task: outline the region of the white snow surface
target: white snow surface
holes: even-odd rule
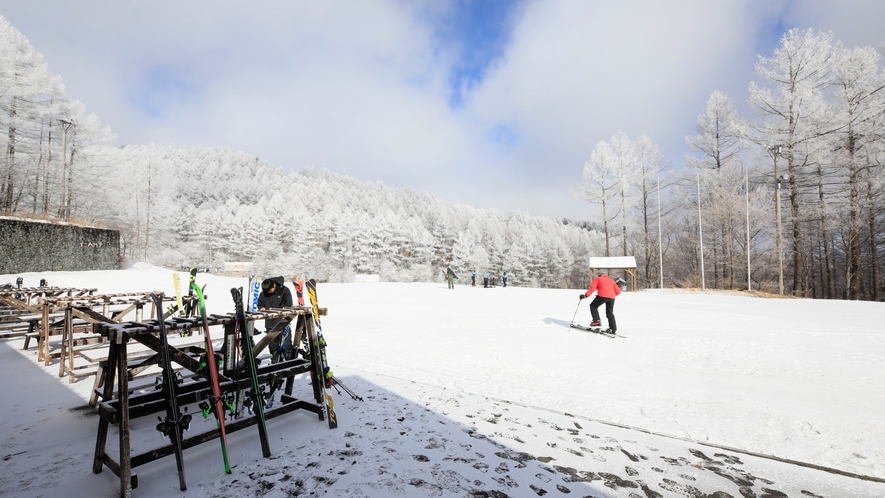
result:
[[[579,290],[455,286],[451,291],[442,280],[437,283],[318,284],[318,301],[329,312],[322,320],[329,361],[336,376],[364,399],[359,401],[333,391],[340,426],[333,431],[314,414],[301,409],[268,421],[272,457],[263,459],[255,426],[229,435],[232,475],[225,474],[217,439],[184,451],[187,491],[181,492],[172,455],[133,469],[139,480],[133,497],[322,496],[369,497],[401,496],[580,497],[758,496],[885,497],[885,303],[762,298],[736,293],[664,290],[621,293],[615,308],[621,337],[614,339],[569,328],[569,322],[590,323],[589,300],[578,302]],[[120,481],[106,466],[99,475],[92,472],[99,418],[87,405],[93,378],[84,378],[73,384],[58,376],[57,359],[49,368],[37,363],[35,347],[25,351],[21,338],[0,340],[0,369],[4,376],[0,426],[0,496],[72,498],[121,495]],[[171,271],[139,263],[125,270],[22,274],[28,287],[45,277],[53,287],[97,287],[99,293],[154,291],[173,293]],[[246,279],[200,274],[209,313],[232,313],[229,288],[246,285]],[[133,420],[131,435],[133,455],[165,444],[152,416]],[[193,407],[192,431],[202,432],[215,426]],[[309,381],[302,375],[293,395],[312,400]],[[116,429],[111,429],[107,451],[114,457]],[[18,275],[0,275],[0,283],[13,282]]]

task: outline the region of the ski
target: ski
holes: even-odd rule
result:
[[[236,326],[240,333],[243,355],[246,360],[252,387],[250,399],[251,403],[254,407],[254,412],[256,416],[263,457],[267,458],[271,455],[264,411],[264,403],[262,398],[256,361],[253,352],[250,324],[246,320],[243,301],[243,288],[232,288],[231,293],[235,304]]]
[[[175,454],[181,492],[187,489],[184,469],[182,433],[188,429],[191,419],[191,415],[181,412],[178,404],[177,391],[178,384],[181,380],[175,374],[170,357],[168,341],[164,320],[161,316],[158,320],[160,337],[162,341],[162,349],[160,353],[160,365],[162,369],[162,387],[166,401],[166,419],[158,418],[160,422],[156,427],[164,436],[169,438]],[[162,295],[150,294],[156,310],[162,310]]]
[[[325,351],[326,347],[326,343],[323,337],[321,324],[319,316],[319,308],[317,303],[316,282],[314,279],[309,279],[307,285],[308,297],[311,303],[316,332],[312,349],[318,353],[319,358],[312,358],[313,364],[318,386],[320,387],[320,393],[325,403],[325,409],[330,430],[338,427],[337,418],[334,409],[334,402],[330,392],[325,388],[331,384],[332,373],[328,365]]]
[[[196,284],[196,280],[197,268],[190,268],[189,271],[188,294],[189,297],[194,295],[194,289]],[[193,301],[189,299],[188,302],[188,307],[186,311],[186,316],[193,316],[194,314],[192,309],[192,305]]]
[[[209,372],[210,381],[212,388],[212,393],[209,400],[210,406],[214,405],[214,409],[220,432],[220,440],[222,448],[222,454],[226,473],[231,473],[231,469],[229,464],[226,434],[224,422],[225,413],[224,404],[219,385],[218,371],[214,352],[214,348],[211,340],[204,298],[202,290],[193,280],[197,272],[191,271],[191,288],[197,297],[201,317],[203,321],[206,351],[207,365]]]
[[[616,338],[618,337],[625,338],[625,336],[618,334],[613,334],[606,331],[598,327],[589,327],[575,323],[571,323],[570,327],[580,330],[595,333],[610,338]]]
[[[300,280],[293,279],[293,282],[296,292],[298,306],[304,306],[303,290],[304,282]]]
[[[186,317],[181,291],[180,281],[180,277],[177,272],[172,275],[173,279],[175,294],[176,292],[177,310],[177,315],[181,317]]]
[[[275,352],[271,352],[272,356],[272,363],[276,364],[281,361],[285,361],[291,359],[286,352],[287,349],[294,350],[291,344],[292,333],[291,332],[291,326],[287,325],[281,332],[282,337],[279,348]]]
[[[250,275],[248,283],[246,299],[244,303],[244,310],[251,313],[257,309],[257,301],[261,291],[261,281]]]

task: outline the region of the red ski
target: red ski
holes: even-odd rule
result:
[[[207,366],[210,376],[210,380],[212,387],[212,395],[209,401],[213,404],[220,431],[220,438],[225,470],[226,473],[232,473],[229,462],[224,419],[224,405],[219,386],[218,372],[213,345],[210,336],[206,310],[203,293],[199,286],[195,282],[191,282],[191,287],[198,297],[199,309],[203,320],[205,341],[206,346]]]

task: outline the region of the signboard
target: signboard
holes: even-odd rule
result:
[[[224,267],[225,271],[248,271],[252,269],[255,263],[249,262],[226,262]]]

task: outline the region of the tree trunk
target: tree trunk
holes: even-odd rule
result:
[[[788,156],[788,165],[790,193],[789,198],[792,227],[793,257],[793,293],[796,295],[804,295],[804,282],[805,278],[804,269],[804,260],[802,248],[803,237],[801,224],[799,198],[799,189],[792,150]]]
[[[9,115],[8,140],[6,154],[6,179],[3,188],[4,196],[2,200],[3,204],[0,207],[4,211],[11,212],[13,203],[15,183],[14,173],[15,169],[16,124],[17,106],[17,98],[13,96]]]
[[[846,291],[848,299],[859,299],[861,290],[860,267],[860,254],[859,231],[860,218],[859,195],[856,159],[856,155],[854,150],[855,138],[849,131],[849,144],[848,148],[849,156],[849,212],[848,243],[846,267]]]
[[[822,294],[827,299],[831,299],[836,295],[835,288],[834,277],[835,271],[834,266],[834,257],[831,248],[830,237],[828,223],[828,212],[824,189],[823,178],[823,173],[818,165],[818,190],[821,215],[820,227],[821,233],[820,238],[823,251],[823,255],[821,278],[821,282],[825,290]]]
[[[866,184],[868,209],[869,243],[871,263],[871,277],[872,299],[877,302],[882,299],[882,294],[883,286],[880,282],[879,263],[877,236],[878,231],[877,227],[875,206],[873,192],[873,184],[868,180]]]
[[[604,229],[606,248],[606,258],[611,256],[610,244],[609,227],[607,213],[607,203],[603,195],[602,202],[602,206]]]

